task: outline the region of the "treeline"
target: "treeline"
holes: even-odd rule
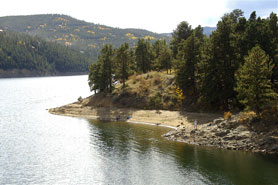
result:
[[[278,23],[277,14],[271,13],[269,17],[265,19],[256,16],[256,12],[253,12],[248,19],[244,18],[241,10],[236,9],[232,12],[223,16],[217,25],[217,29],[207,38],[203,33],[203,28],[199,26],[194,29],[186,22],[181,22],[173,32],[170,46],[164,41],[158,41],[153,44],[146,40],[139,39],[135,48],[129,48],[128,44],[124,44],[119,48],[114,50],[111,45],[105,45],[101,51],[97,63],[90,66],[89,84],[92,90],[97,90],[107,92],[111,92],[115,81],[125,82],[129,75],[135,72],[140,73],[145,73],[152,70],[158,71],[163,70],[171,71],[173,69],[176,79],[176,83],[183,97],[183,105],[197,105],[206,109],[227,110],[247,107],[258,112],[269,106],[273,106],[277,108],[278,76]]]
[[[26,69],[31,71],[35,71],[39,72],[43,74],[54,74],[57,72],[84,72],[88,71],[88,65],[93,62],[88,58],[78,51],[76,51],[65,46],[45,41],[37,37],[32,37],[25,34],[21,34],[2,30],[0,33],[0,69],[4,70],[21,69]]]

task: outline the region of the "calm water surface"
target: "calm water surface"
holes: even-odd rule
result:
[[[169,141],[160,136],[170,129],[155,126],[126,123],[114,123],[91,121],[83,119],[52,115],[48,113],[46,109],[63,105],[77,100],[79,96],[86,97],[90,94],[87,82],[87,76],[75,76],[73,77],[54,77],[32,78],[0,79],[0,184],[67,184],[149,184],[153,185],[158,184],[172,185],[189,184],[253,184],[278,184],[278,161],[277,157],[255,155],[251,153],[231,151],[202,147],[190,146],[185,144]]]

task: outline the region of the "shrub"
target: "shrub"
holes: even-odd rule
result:
[[[241,114],[240,115],[238,119],[238,123],[242,124],[246,124],[250,123],[255,119],[258,117],[256,113],[253,111],[247,111],[249,112],[245,112]]]
[[[224,112],[224,119],[228,119],[232,117],[230,116],[234,115],[230,112]]]
[[[78,98],[79,103],[82,103],[83,99],[81,96]]]

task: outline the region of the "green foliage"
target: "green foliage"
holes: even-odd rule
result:
[[[172,65],[171,62],[172,58],[170,49],[169,48],[166,41],[164,40],[157,40],[153,45],[154,59],[153,69],[157,71],[166,70],[168,74],[168,71],[170,71],[171,74]]]
[[[248,58],[246,56],[244,65],[240,68],[236,77],[237,79],[237,85],[236,90],[238,93],[238,98],[241,103],[245,105],[247,109],[254,110],[257,112],[261,112],[265,107],[271,104],[277,104],[277,94],[271,88],[271,84],[270,80],[272,72],[273,66],[271,62],[269,62],[269,58],[259,46],[255,46],[249,53]]]
[[[172,36],[171,47],[173,54],[173,58],[177,58],[176,57],[178,53],[179,44],[183,41],[181,40],[186,40],[192,33],[193,31],[190,25],[185,21],[182,21],[173,32]]]
[[[125,81],[127,80],[131,73],[131,67],[133,64],[134,63],[132,55],[129,49],[129,47],[128,43],[124,43],[121,47],[116,50],[115,65],[115,74],[117,79],[121,79],[120,80],[123,84],[123,88],[125,88]]]
[[[91,91],[95,91],[99,90],[101,92],[107,92],[111,93],[113,89],[114,85],[113,83],[114,79],[113,80],[114,68],[114,60],[113,62],[114,56],[114,51],[112,47],[112,45],[104,45],[99,56],[96,64],[92,64],[89,68],[90,72],[89,73],[89,84]]]
[[[176,80],[177,84],[183,91],[184,95],[195,96],[197,96],[196,91],[196,67],[197,63],[200,59],[200,51],[201,43],[203,39],[202,31],[203,30],[198,27],[197,28],[186,40],[182,40],[182,41],[179,46],[176,64],[175,68],[176,70]]]
[[[194,109],[198,108],[214,110],[230,110],[242,108],[242,103],[251,109],[260,111],[266,107],[278,106],[270,103],[271,101],[277,103],[277,99],[273,101],[277,97],[278,85],[278,19],[276,14],[271,13],[269,17],[265,19],[257,18],[254,11],[248,20],[244,17],[241,10],[236,9],[230,13],[223,16],[217,25],[217,29],[207,38],[203,33],[203,29],[200,25],[194,29],[186,22],[180,23],[174,31],[172,40],[169,48],[167,42],[162,40],[158,40],[151,44],[150,37],[147,39],[139,39],[136,46],[129,48],[129,45],[125,43],[116,50],[115,57],[113,53],[107,61],[112,67],[108,75],[103,75],[103,71],[110,68],[105,65],[106,52],[102,52],[97,63],[90,66],[90,71],[89,82],[92,90],[97,90],[111,92],[111,89],[106,81],[118,81],[124,84],[117,87],[124,87],[128,81],[128,88],[119,92],[130,93],[130,96],[134,95],[144,102],[146,96],[149,98],[145,105],[156,108],[171,108]],[[162,80],[152,73],[147,75],[141,75],[137,78],[136,73],[146,73],[153,70],[157,71],[171,71],[172,67],[175,75],[169,75],[175,82],[166,79]],[[262,54],[254,57],[256,53],[261,54],[261,51],[257,49],[250,50],[257,45],[263,49],[269,57],[272,64],[268,62],[259,63],[266,60]],[[163,84],[168,82],[172,84],[167,84],[170,89],[162,93]],[[127,80],[130,74],[134,74],[129,81]],[[177,86],[179,88],[177,94],[174,93]],[[135,36],[128,33],[128,37],[132,38]],[[244,60],[249,51],[250,56]],[[163,72],[159,75],[167,75]],[[161,96],[155,93],[160,92]],[[255,60],[259,60],[256,65]],[[253,96],[258,93],[262,94]],[[167,94],[169,91],[171,95]]]
[[[137,45],[137,46],[135,50],[135,57],[137,69],[137,71],[145,73],[151,70],[152,69],[153,55],[152,48],[149,42],[149,41],[143,39],[139,39]]]
[[[202,56],[202,60],[198,63],[199,68],[200,84],[199,88],[200,88],[201,97],[209,104],[222,109],[228,109],[235,96],[234,88],[235,84],[234,74],[240,64],[239,49],[237,44],[238,42],[236,27],[239,21],[242,14],[240,11],[236,10],[229,14],[225,14],[219,22],[218,22],[216,31],[214,31],[208,40],[203,47]]]
[[[67,47],[57,44],[45,41],[41,39],[36,37],[32,37],[24,34],[15,33],[7,31],[0,32],[0,69],[5,70],[21,69],[25,69],[38,72],[42,74],[54,74],[57,72],[84,72],[88,71],[88,66],[92,61],[81,53]]]

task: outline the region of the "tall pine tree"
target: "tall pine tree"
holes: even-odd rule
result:
[[[245,62],[243,66],[239,68],[238,73],[236,76],[237,82],[237,86],[235,89],[238,93],[238,98],[241,103],[247,107],[245,108],[258,112],[262,111],[265,107],[273,103],[277,103],[277,94],[271,88],[271,83],[270,81],[272,73],[273,65],[269,62],[269,58],[262,49],[258,45],[250,51],[248,56],[245,58]]]

